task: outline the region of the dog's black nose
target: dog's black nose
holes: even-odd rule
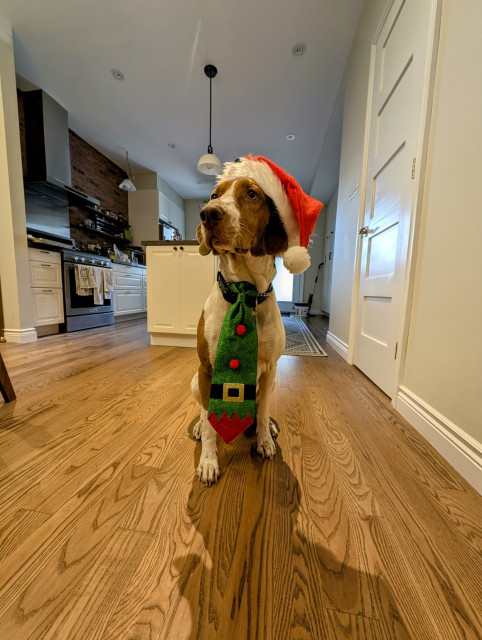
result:
[[[225,214],[221,206],[214,204],[208,204],[201,210],[200,215],[201,220],[204,225],[212,224],[216,224],[224,218]]]

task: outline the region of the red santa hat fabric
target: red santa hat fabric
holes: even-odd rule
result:
[[[317,218],[322,208],[323,204],[303,192],[297,181],[280,167],[267,158],[260,156],[247,156],[232,163],[225,163],[223,173],[217,177],[217,183],[230,179],[238,179],[244,177],[252,178],[273,201],[277,208],[285,228],[288,238],[288,249],[283,255],[283,261],[286,268],[293,273],[301,273],[309,267],[310,259],[307,249],[311,235],[315,227]]]

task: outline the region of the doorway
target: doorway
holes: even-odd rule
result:
[[[414,240],[416,214],[420,203],[430,92],[433,74],[438,0],[396,0],[390,3],[378,30],[372,47],[367,128],[366,132],[367,146],[365,165],[365,193],[363,219],[359,233],[360,268],[357,307],[354,364],[391,398],[397,393],[401,349],[406,332],[411,257]]]
[[[273,281],[273,286],[278,304],[281,313],[289,313],[294,311],[294,304],[302,302],[303,292],[303,274],[292,275],[284,266],[282,257],[275,257],[276,271],[276,275]]]

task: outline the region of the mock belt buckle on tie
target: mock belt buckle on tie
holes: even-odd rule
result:
[[[223,401],[230,402],[244,402],[244,383],[223,383]]]

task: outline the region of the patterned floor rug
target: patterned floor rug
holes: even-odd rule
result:
[[[286,346],[283,355],[310,356],[327,356],[327,354],[321,347],[307,326],[301,318],[294,316],[282,316],[283,323],[285,328],[286,336]]]

